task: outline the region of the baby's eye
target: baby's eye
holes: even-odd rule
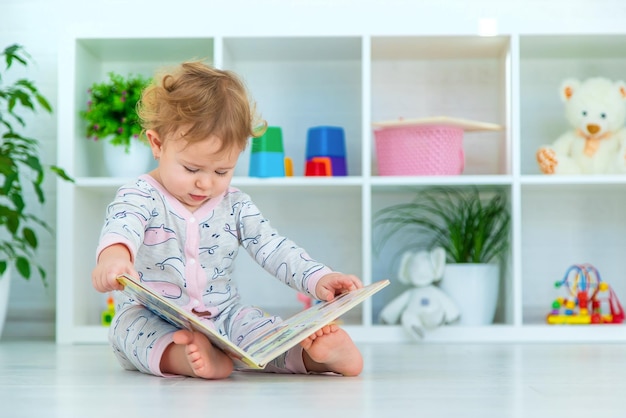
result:
[[[198,169],[193,169],[186,166],[184,166],[185,170],[191,173],[195,173],[198,172]]]
[[[228,172],[229,171],[216,171],[215,173],[219,176],[226,176]]]

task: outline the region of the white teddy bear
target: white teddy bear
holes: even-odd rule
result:
[[[562,83],[560,91],[561,98],[565,104],[566,117],[573,128],[560,136],[551,146],[543,146],[537,151],[536,156],[540,169],[545,174],[599,174],[625,172],[626,168],[624,141],[626,134],[624,127],[626,119],[626,84],[622,81],[613,82],[605,78],[595,77],[581,82],[576,79],[567,79]]]
[[[442,248],[436,248],[432,252],[424,251],[419,251],[415,253],[407,252],[403,254],[399,270],[399,280],[414,287],[406,291],[386,305],[381,312],[380,318],[383,323],[390,324],[401,323],[407,332],[416,339],[420,339],[424,337],[425,330],[435,328],[441,325],[453,322],[459,318],[460,312],[454,303],[446,294],[433,284],[442,278],[445,266],[446,253]]]

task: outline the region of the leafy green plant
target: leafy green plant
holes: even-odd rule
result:
[[[510,231],[510,216],[505,196],[501,190],[480,191],[475,187],[456,188],[452,187],[431,187],[419,191],[411,202],[394,205],[378,211],[374,217],[374,229],[380,233],[379,240],[375,242],[375,249],[378,253],[391,238],[400,232],[415,232],[415,242],[408,243],[403,247],[424,247],[430,250],[438,246],[445,249],[448,263],[486,263],[502,259],[508,250]]]
[[[136,107],[144,88],[150,83],[151,79],[138,75],[130,75],[126,77],[110,71],[108,80],[92,84],[88,91],[89,97],[86,110],[80,112],[80,116],[87,122],[86,136],[96,141],[107,138],[113,145],[125,146],[127,153],[132,139],[140,140],[141,127],[137,117]]]
[[[37,107],[52,114],[52,107],[32,81],[22,78],[10,84],[5,84],[7,73],[15,62],[27,68],[32,59],[22,46],[15,44],[4,49],[0,56],[4,57],[5,71],[0,71],[0,234],[0,275],[13,263],[19,274],[27,280],[31,277],[33,265],[37,268],[44,284],[47,285],[45,269],[37,263],[35,254],[38,247],[38,238],[34,226],[38,225],[52,233],[50,226],[43,220],[27,211],[24,185],[30,183],[40,205],[45,203],[45,195],[42,187],[45,171],[40,159],[39,140],[24,136],[19,130],[26,127],[25,113],[36,113]],[[63,170],[55,166],[49,166],[51,171],[65,180],[73,181]]]

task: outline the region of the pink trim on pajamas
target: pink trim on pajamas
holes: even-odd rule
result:
[[[161,371],[160,367],[160,363],[163,356],[164,352],[169,345],[173,343],[173,337],[174,331],[160,338],[159,339],[150,352],[149,361],[149,368],[152,373],[158,376],[165,377],[172,377],[176,375],[165,374]]]

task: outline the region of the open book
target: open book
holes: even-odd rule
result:
[[[332,301],[318,303],[285,320],[263,334],[250,344],[245,347],[239,347],[202,322],[199,317],[185,310],[128,276],[123,275],[117,278],[124,287],[124,292],[154,313],[179,328],[203,333],[215,345],[231,357],[238,368],[262,369],[272,360],[296,345],[313,333],[332,322],[351,309],[389,284],[389,280],[383,280],[353,291],[336,296]]]

